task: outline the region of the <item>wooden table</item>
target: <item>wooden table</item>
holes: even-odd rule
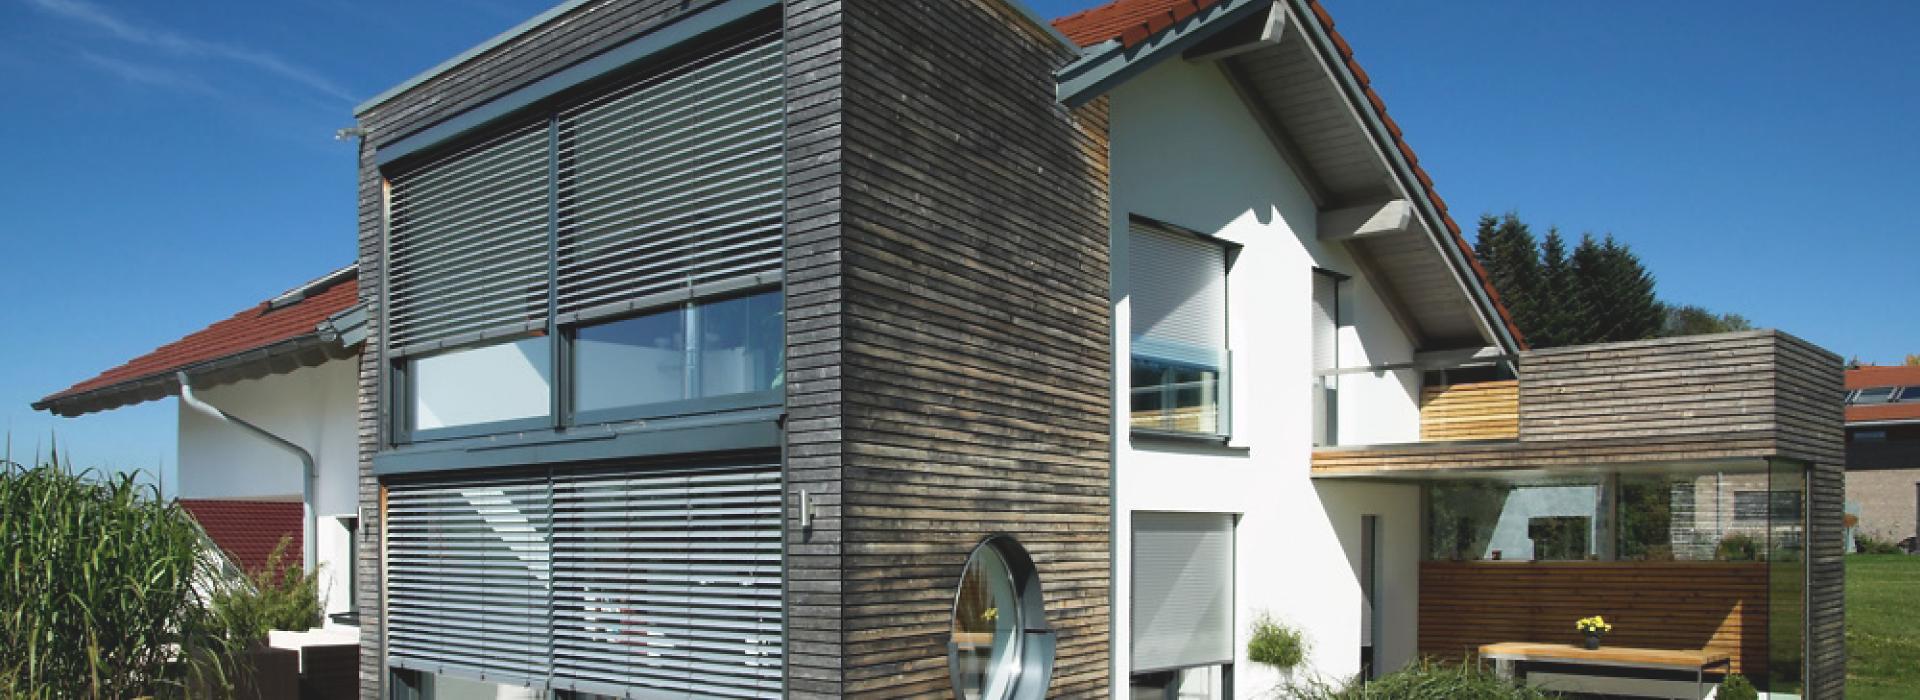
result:
[[[1694,672],[1696,682],[1695,698],[1704,697],[1704,675],[1710,667],[1723,666],[1731,669],[1731,655],[1724,651],[1653,649],[1607,646],[1592,650],[1575,645],[1513,642],[1482,645],[1479,650],[1480,658],[1494,661],[1496,673],[1506,678],[1512,678],[1515,664],[1519,662],[1542,662],[1563,664]]]

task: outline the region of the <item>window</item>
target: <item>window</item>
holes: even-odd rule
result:
[[[1430,521],[1430,557],[1435,559],[1532,561],[1541,560],[1583,560],[1597,555],[1595,530],[1600,512],[1600,485],[1592,483],[1517,485],[1493,482],[1437,484],[1428,490]]]
[[[1221,243],[1192,234],[1136,223],[1131,230],[1130,298],[1131,302],[1131,426],[1135,430],[1225,437],[1228,430],[1226,405],[1229,363],[1226,320],[1228,251]]]
[[[1891,402],[1895,391],[1897,387],[1874,387],[1857,390],[1849,400],[1850,404],[1877,404]]]
[[[1920,402],[1920,386],[1909,386],[1901,389],[1899,396],[1897,401],[1903,403]]]
[[[1134,512],[1132,537],[1131,684],[1135,697],[1200,698],[1227,698],[1224,690],[1231,682],[1235,646],[1234,623],[1234,515],[1221,513]]]
[[[1024,549],[1011,538],[996,535],[976,547],[963,568],[953,610],[949,648],[950,671],[956,697],[966,700],[1018,700],[1043,698],[1050,683],[1054,642],[1045,622],[1038,575]]]
[[[1341,286],[1347,277],[1328,270],[1315,268],[1312,275],[1313,289],[1312,328],[1313,350],[1312,369],[1315,370],[1313,399],[1314,437],[1316,446],[1338,445],[1338,375],[1322,373],[1340,368],[1338,337],[1343,317]]]
[[[504,343],[422,356],[408,361],[407,378],[409,385],[411,428],[420,438],[457,433],[452,429],[528,424],[543,425],[550,414],[550,393],[552,389],[551,351],[548,339],[542,336]]]
[[[740,294],[777,286],[782,273],[781,55],[775,30],[748,27],[717,34],[710,52],[680,58],[592,95],[564,98],[531,114],[487,128],[480,138],[401,158],[387,172],[387,351],[400,378],[393,396],[396,442],[486,435],[538,428],[773,405],[782,379],[779,294]]]
[[[1885,430],[1869,430],[1863,429],[1854,431],[1850,435],[1851,441],[1857,443],[1866,443],[1885,442],[1889,433]]]

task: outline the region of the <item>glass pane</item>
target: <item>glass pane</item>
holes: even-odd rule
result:
[[[1850,403],[1861,404],[1885,403],[1891,400],[1895,387],[1876,387],[1858,390]]]
[[[781,299],[778,293],[764,293],[701,305],[696,309],[699,329],[698,397],[709,397],[775,390],[782,385],[781,359],[783,344]]]
[[[684,309],[677,307],[667,311],[580,328],[577,332],[574,347],[575,372],[574,389],[574,410],[587,411],[652,404],[687,399],[687,365]]]
[[[1756,561],[1764,560],[1770,499],[1765,472],[1755,469],[1743,471],[1720,471],[1686,475],[1622,475],[1618,498],[1619,527],[1617,549],[1621,560]]]
[[[478,425],[510,420],[545,417],[550,414],[551,356],[547,337],[536,337],[508,343],[423,357],[410,361],[413,429],[420,430]]]
[[[1490,482],[1434,485],[1428,492],[1430,512],[1429,557],[1436,559],[1467,560],[1583,560],[1596,557],[1601,523],[1599,519],[1600,486],[1594,483],[1520,486]]]
[[[423,695],[431,700],[539,700],[547,696],[544,692],[522,687],[501,685],[449,675],[435,675],[428,678]]]
[[[1773,499],[1766,535],[1769,585],[1768,618],[1768,669],[1765,689],[1772,693],[1797,694],[1801,691],[1803,653],[1805,560],[1804,549],[1804,501],[1806,494],[1806,475],[1804,466],[1795,462],[1775,461],[1770,464],[1769,488]]]
[[[957,687],[965,700],[994,700],[1005,696],[1015,678],[1020,610],[1011,574],[1004,560],[990,547],[981,547],[969,563],[963,575],[954,611],[952,641],[958,666],[955,670]]]
[[[1903,403],[1910,402],[1920,402],[1920,386],[1909,386],[1902,389],[1899,396],[1898,401]]]
[[[1217,435],[1224,431],[1221,419],[1222,362],[1200,363],[1167,359],[1151,355],[1135,354],[1132,358],[1131,412],[1130,423],[1134,429]]]

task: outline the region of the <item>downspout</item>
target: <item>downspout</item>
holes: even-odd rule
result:
[[[316,476],[315,460],[308,450],[286,439],[198,399],[194,394],[186,372],[177,372],[176,376],[179,386],[179,396],[181,404],[216,420],[242,428],[263,440],[297,456],[302,464],[303,472],[301,497],[303,509],[302,525],[303,529],[302,554],[303,570],[310,574],[316,570],[316,519],[314,501],[314,487]]]

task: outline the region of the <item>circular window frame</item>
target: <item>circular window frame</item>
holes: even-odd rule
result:
[[[1039,700],[1045,697],[1050,685],[1055,658],[1055,636],[1047,623],[1041,584],[1037,569],[1024,547],[1011,535],[997,534],[983,539],[972,548],[954,584],[954,596],[949,612],[949,671],[955,700]],[[1003,565],[1013,591],[1016,632],[1011,642],[1012,651],[1006,662],[1011,666],[990,668],[988,677],[1009,676],[997,694],[970,699],[962,692],[962,660],[959,643],[952,638],[957,634],[964,585],[967,575],[985,553],[997,557]]]

